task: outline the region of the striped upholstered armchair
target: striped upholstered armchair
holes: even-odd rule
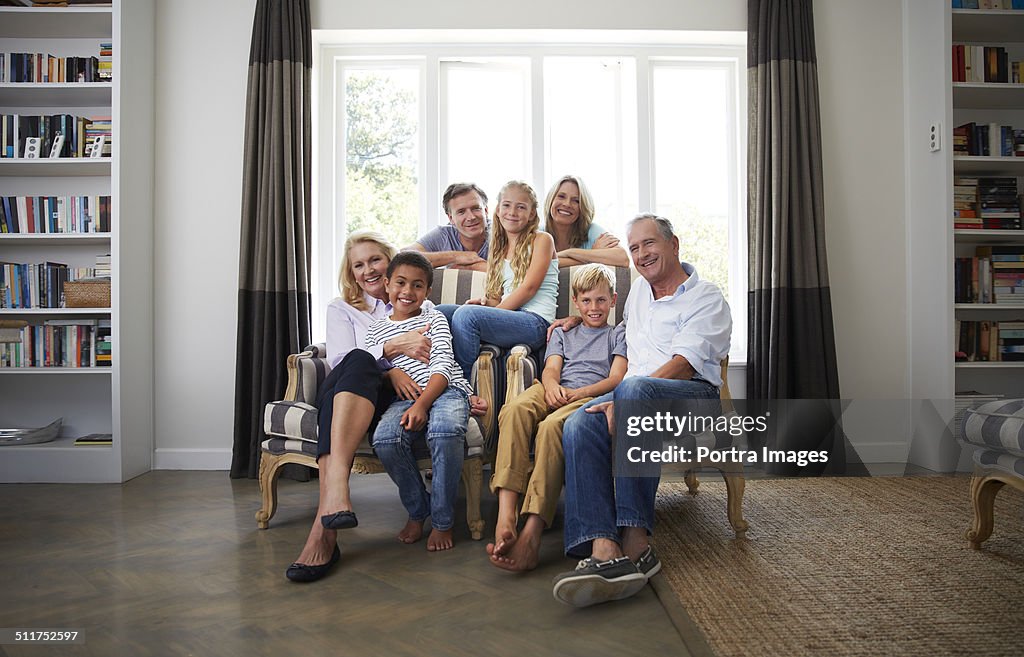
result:
[[[317,344],[287,358],[288,383],[282,400],[269,403],[265,410],[265,432],[267,439],[263,442],[259,477],[263,507],[255,514],[259,528],[266,529],[277,507],[277,481],[282,465],[294,463],[315,468],[318,430],[315,402],[318,388],[329,372],[325,344]],[[471,383],[476,393],[488,401],[488,412],[482,419],[471,418],[467,431],[462,480],[466,493],[468,526],[473,540],[481,539],[484,525],[480,511],[480,499],[483,463],[493,459],[496,442],[496,406],[494,365],[499,353],[496,347],[484,345],[472,372]],[[475,296],[482,296],[485,275],[481,272],[437,269],[431,299],[435,303],[462,303]],[[384,469],[374,452],[368,434],[357,449],[352,472],[362,474],[383,473]],[[430,469],[431,463],[426,442],[413,448],[421,470]]]

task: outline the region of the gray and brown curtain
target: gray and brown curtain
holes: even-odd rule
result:
[[[811,0],[748,0],[748,144],[749,326],[747,392],[748,400],[786,400],[787,427],[780,447],[788,449],[828,449],[832,454],[830,471],[843,467],[845,455],[836,409],[840,395],[825,243],[820,117],[812,7]],[[779,473],[796,474],[795,467]]]
[[[286,358],[310,342],[311,156],[311,74],[312,54],[309,0],[257,0],[250,53],[245,127],[240,251],[234,436],[231,477],[258,477],[264,404],[280,398],[286,386]]]

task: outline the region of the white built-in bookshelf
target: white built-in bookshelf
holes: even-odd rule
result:
[[[20,319],[36,325],[51,320],[110,321],[112,360],[111,367],[0,367],[0,428],[40,427],[63,417],[63,429],[57,441],[36,445],[0,446],[0,482],[122,482],[151,469],[153,449],[153,290],[152,255],[153,215],[154,27],[154,0],[114,0],[111,5],[43,8],[0,7],[0,53],[49,53],[58,57],[97,55],[99,43],[113,43],[113,81],[87,82],[0,82],[0,114],[111,116],[111,157],[42,159],[0,157],[0,197],[110,196],[110,230],[105,232],[0,234],[0,262],[15,263],[61,262],[73,267],[93,267],[99,255],[111,254],[111,302],[109,308],[2,308],[0,319]],[[113,446],[74,446],[74,438],[93,433],[111,433]]]
[[[972,123],[980,125],[1009,125],[1018,130],[1024,130],[1024,83],[1005,82],[955,81],[957,72],[947,77],[947,98],[951,99],[951,128]],[[956,46],[962,43],[968,50],[973,46],[1005,49],[1010,62],[1024,60],[1024,10],[963,9],[950,10],[952,58],[946,57],[956,67]],[[956,392],[976,391],[985,394],[996,394],[1014,397],[1024,396],[1024,361],[1002,361],[1001,346],[998,356],[986,353],[985,359],[972,352],[970,362],[953,362],[953,379]],[[995,154],[985,156],[954,154],[951,143],[947,150],[951,159],[950,197],[953,198],[957,180],[971,179],[1016,178],[1018,193],[1024,190],[1024,157]],[[998,326],[1012,326],[1011,322],[1024,322],[1024,294],[1020,295],[1021,303],[964,302],[962,292],[959,299],[954,296],[951,315],[957,328],[970,322],[980,332],[983,324],[987,335]],[[975,257],[989,247],[1000,249],[1024,247],[1024,229],[969,229],[952,227],[953,256],[957,258]],[[964,343],[955,327],[953,339],[959,349]]]

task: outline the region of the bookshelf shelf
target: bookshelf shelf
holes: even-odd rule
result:
[[[3,7],[0,10],[0,38],[110,38],[112,34],[112,7],[69,7],[49,8]]]
[[[955,105],[959,108],[1009,109],[1019,108],[1024,104],[1024,84],[1004,83],[983,83],[953,82],[953,96]]]
[[[110,176],[111,170],[111,157],[102,158],[43,158],[37,159],[15,158],[0,159],[0,177],[52,177],[56,176],[83,177],[91,176],[102,177]]]
[[[958,362],[954,364],[956,369],[1019,369],[1024,368],[1024,361],[1004,362],[979,362]]]
[[[989,45],[1008,42],[1021,42],[1021,36],[1024,32],[1024,11],[1015,10],[952,9],[952,24],[953,28],[952,37],[954,42],[971,42],[984,43]]]
[[[5,316],[21,316],[25,315],[44,316],[79,316],[108,315],[112,312],[110,308],[47,308],[13,309],[6,308],[0,310],[0,317]]]
[[[963,156],[953,156],[954,171],[958,174],[1001,175],[1012,175],[1017,176],[1024,175],[1024,157]]]
[[[90,83],[0,83],[0,106],[14,105],[24,107],[75,106],[86,107],[109,107],[111,103],[112,84],[108,82],[92,82]]]
[[[48,244],[55,243],[78,244],[108,244],[111,239],[111,233],[72,233],[64,234],[58,233],[36,234],[6,234],[0,234],[0,244],[6,243],[21,244]]]
[[[1024,230],[988,230],[954,229],[954,236],[958,242],[982,244],[995,243],[1024,243]]]
[[[0,367],[0,375],[66,375],[70,374],[81,375],[110,375],[113,369],[112,367],[90,367],[74,368],[52,367]]]

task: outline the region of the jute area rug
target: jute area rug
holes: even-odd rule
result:
[[[1024,495],[1005,486],[996,498],[995,532],[979,552],[970,549],[964,536],[972,517],[969,495],[969,477],[937,476],[931,477],[785,479],[747,481],[743,512],[750,525],[746,540],[736,540],[725,516],[726,496],[724,482],[702,481],[697,496],[689,496],[683,483],[663,483],[659,491],[655,543],[663,564],[662,577],[691,619],[699,626],[716,655],[1024,655]]]

